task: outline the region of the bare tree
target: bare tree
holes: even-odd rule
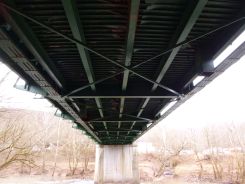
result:
[[[95,147],[92,141],[84,137],[84,140],[82,142],[82,147],[81,154],[84,164],[83,163],[84,167],[84,171],[85,173],[88,169],[88,164],[90,159],[94,158],[95,152]]]
[[[223,167],[221,161],[220,163],[219,151],[221,150],[219,150],[217,138],[216,139],[215,133],[212,132],[211,129],[207,128],[205,130],[204,128],[204,133],[207,143],[207,145],[210,151],[209,154],[209,158],[211,162],[212,167],[214,176],[215,179],[219,179],[219,180],[223,178]]]
[[[65,171],[61,168],[66,164],[69,165],[69,173],[74,175],[79,168],[80,175],[87,171],[90,160],[95,156],[94,144],[89,140],[79,131],[73,128],[68,122],[62,123],[62,119],[54,117],[51,113],[11,109],[3,109],[3,111],[0,115],[0,138],[0,167],[2,164],[2,168],[6,168],[12,166],[18,166],[21,172],[22,173],[26,171],[31,173],[33,165],[35,169],[39,169],[34,171],[41,174],[49,172],[53,176],[57,171],[60,175]],[[60,158],[63,163],[60,170],[58,170],[58,165]],[[12,140],[12,144],[8,146],[9,140]],[[19,157],[12,156],[15,152]],[[11,154],[8,157],[8,150]],[[62,154],[64,150],[66,154]],[[22,137],[19,139],[16,137]]]
[[[60,119],[58,123],[57,136],[56,147],[54,159],[54,166],[52,175],[53,177],[56,169],[57,161],[57,159],[59,146],[60,138],[60,127],[61,121]]]
[[[47,172],[46,168],[47,164],[46,164],[48,157],[50,151],[49,150],[51,147],[51,143],[52,143],[54,138],[53,137],[56,131],[55,126],[58,124],[55,124],[53,115],[51,116],[50,114],[43,112],[39,112],[36,117],[35,122],[36,120],[36,126],[38,126],[38,131],[36,132],[35,130],[35,143],[34,145],[41,149],[39,151],[39,155],[41,158],[41,172],[43,173]]]
[[[199,154],[201,143],[201,142],[197,140],[199,140],[199,136],[197,135],[200,133],[193,130],[190,130],[189,134],[190,138],[189,138],[191,149],[193,150],[196,157],[196,161],[199,166],[199,171],[198,178],[201,179],[203,175],[204,169],[204,167],[202,163],[203,159],[201,158]]]
[[[95,149],[94,144],[83,135],[82,136],[81,132],[75,129],[73,129],[68,132],[67,133],[65,137],[66,137],[66,141],[63,147],[63,151],[68,161],[69,166],[70,174],[73,175],[75,174],[78,168],[81,161],[83,161],[83,172],[87,170],[88,166],[89,159],[92,157],[94,157],[95,151]]]
[[[0,155],[1,153],[0,162],[0,170],[4,169],[11,165],[12,164],[17,163],[21,163],[25,165],[32,166],[34,166],[34,159],[33,161],[34,156],[32,152],[32,147],[31,143],[24,140],[25,133],[25,129],[23,125],[18,125],[13,122],[8,122],[3,125],[2,126],[0,132]]]
[[[230,158],[228,166],[228,172],[230,175],[230,179],[235,183],[245,183],[245,139],[244,141],[245,137],[244,135],[245,127],[243,126],[237,126],[233,123],[228,126],[227,125],[227,130],[228,136],[230,143],[230,148],[231,146],[233,150],[234,149],[233,153]]]
[[[182,150],[187,146],[187,140],[184,135],[177,131],[169,130],[167,130],[163,128],[159,128],[152,138],[153,142],[155,142],[159,150],[159,154],[156,154],[157,158],[158,159],[160,164],[159,168],[155,171],[155,176],[161,176],[164,171],[167,167],[174,168],[178,165],[179,161],[179,155]]]
[[[80,143],[78,139],[78,137],[75,131],[77,130],[73,130],[73,132],[71,136],[69,136],[68,140],[71,140],[66,146],[65,152],[68,159],[69,167],[72,176],[73,175],[74,175],[77,169],[79,162],[81,158],[81,154],[80,156],[81,150],[82,148]]]

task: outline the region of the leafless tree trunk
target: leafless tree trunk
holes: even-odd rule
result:
[[[48,132],[48,128],[47,127],[44,131],[44,135],[46,136],[43,137],[42,144],[42,152],[41,150],[42,154],[42,173],[45,173],[46,163],[46,155],[47,149],[46,148],[47,138],[48,134],[47,136]]]
[[[79,156],[80,149],[79,151],[80,146],[79,143],[76,142],[76,137],[75,132],[72,136],[71,152],[67,154],[69,154],[68,156],[69,166],[71,173],[71,175],[74,175],[77,168],[79,161],[80,154]]]
[[[53,177],[56,169],[57,161],[57,159],[59,146],[60,134],[60,125],[61,121],[59,119],[57,134],[56,148],[55,153],[54,162],[54,166],[52,175]]]
[[[215,139],[215,135],[212,135],[209,129],[205,129],[205,131],[204,131],[207,143],[209,149],[211,149],[210,159],[211,161],[214,177],[216,179],[222,179],[223,175],[223,167],[219,160],[218,150],[217,149],[217,144],[215,148],[214,147],[216,141]]]

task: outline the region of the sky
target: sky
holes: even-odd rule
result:
[[[232,123],[245,123],[245,59],[244,55],[238,62],[234,64],[230,67],[223,73],[215,79],[204,88],[183,104],[158,124],[161,124],[163,126],[174,128],[200,128],[204,127],[208,125],[223,124]]]

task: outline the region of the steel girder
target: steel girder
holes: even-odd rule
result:
[[[181,21],[180,22],[179,26],[176,31],[176,32],[173,36],[171,41],[169,45],[169,47],[171,47],[184,41],[185,41],[191,31],[192,28],[200,15],[208,0],[199,0],[201,1],[197,1],[193,8],[191,6],[186,8],[186,11]],[[182,46],[179,46],[175,48],[169,53],[169,55],[166,61],[164,55],[161,59],[161,61],[159,66],[160,70],[158,73],[155,81],[159,83],[160,83],[174,59],[181,47]],[[140,116],[149,102],[151,98],[146,98],[143,102],[138,113],[138,116]],[[156,90],[158,86],[158,85],[153,84],[152,91]],[[131,128],[133,128],[134,124],[133,123]]]

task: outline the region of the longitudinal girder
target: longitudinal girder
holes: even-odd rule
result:
[[[211,61],[232,38],[234,34],[244,29],[244,1],[240,0],[227,1],[213,0],[198,0],[194,1],[180,0],[167,1],[137,0],[104,1],[94,0],[89,1],[79,0],[54,0],[50,1],[42,0],[35,1],[27,0],[11,0],[1,2],[1,8],[0,55],[3,61],[27,81],[27,85],[17,87],[41,94],[62,111],[62,117],[70,119],[75,123],[77,128],[83,130],[93,139],[100,144],[130,144],[165,117],[173,110],[199,90],[226,68],[237,60],[233,58],[232,63],[228,58],[220,68],[214,68]],[[172,101],[177,101],[176,105],[161,116],[160,111]],[[191,82],[196,75],[201,75],[206,78],[195,87]]]

